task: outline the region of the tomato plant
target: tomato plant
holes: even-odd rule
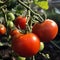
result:
[[[12,48],[15,52],[17,54],[23,57],[30,57],[36,54],[37,54],[38,50],[39,52],[40,46],[40,40],[39,39],[35,34],[31,33],[27,33],[27,34],[21,36],[16,39],[12,39]]]
[[[58,25],[57,25],[55,21],[54,23],[54,21],[50,19],[46,19],[44,22],[40,23],[38,23],[34,24],[33,29],[32,27],[32,32],[36,34],[41,40],[41,41],[46,42],[48,42],[54,39],[56,36],[58,32]]]
[[[6,33],[6,27],[2,24],[0,24],[0,35],[2,35]]]
[[[53,21],[49,19],[46,19],[47,17],[46,13],[46,9],[48,9],[48,1],[46,0],[1,0],[0,3],[0,43],[1,41],[0,46],[0,59],[3,60],[47,60],[45,59],[50,60],[57,60],[55,59],[51,59],[51,57],[53,57],[55,55],[56,58],[57,54],[56,56],[55,54],[57,51],[55,50],[59,50],[60,50],[60,47],[57,45],[59,42],[55,41],[51,41],[52,40],[56,37],[58,31],[58,27],[56,23]],[[56,44],[55,44],[52,42],[56,42],[58,43]],[[1,27],[3,27],[4,25],[5,29]],[[60,55],[59,51],[58,51],[57,55],[59,52]],[[50,53],[54,52],[53,53],[53,54]],[[45,18],[46,20],[44,21]],[[45,48],[44,46],[45,43]],[[54,45],[49,45],[52,44]],[[51,10],[50,8],[49,10]],[[56,38],[55,40],[57,40]],[[50,40],[51,42],[49,42]],[[53,14],[54,16],[54,13]],[[49,43],[46,43],[47,42]],[[57,46],[57,49],[56,48]]]
[[[26,21],[27,21],[26,17],[18,16],[15,20],[15,26],[19,28],[20,26],[21,29],[25,29],[26,27]]]

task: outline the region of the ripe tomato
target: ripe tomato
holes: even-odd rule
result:
[[[48,42],[54,39],[56,36],[58,32],[58,27],[56,23],[57,22],[52,21],[54,20],[47,19],[42,23],[35,23],[37,24],[33,25],[32,32],[36,34],[41,40],[41,41],[46,42]]]
[[[26,33],[28,34],[25,34],[21,36],[16,39],[12,39],[12,48],[15,52],[17,54],[23,57],[30,57],[34,55],[39,51],[40,47],[40,40],[39,39],[35,34],[31,33]]]
[[[0,35],[2,35],[6,33],[6,27],[2,24],[0,24]]]
[[[17,34],[21,34],[20,33],[18,29],[14,29],[10,31],[10,35],[13,36]]]
[[[19,16],[15,19],[15,23],[14,21],[16,27],[20,28],[19,27],[22,29],[25,29],[26,27],[26,17]]]

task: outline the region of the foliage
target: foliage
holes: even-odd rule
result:
[[[46,10],[49,8],[48,4],[48,0],[34,0],[34,3],[38,6]]]
[[[60,53],[60,52],[60,51],[59,51],[60,50],[60,48],[57,44],[57,42],[55,45],[56,40],[54,39],[59,39],[57,38],[53,39],[55,40],[47,43],[45,42],[43,42],[44,44],[43,48],[45,48],[41,51],[40,51],[35,55],[31,57],[22,57],[18,55],[13,51],[12,46],[12,40],[13,38],[16,39],[21,36],[25,34],[31,33],[32,32],[32,28],[35,23],[39,22],[40,23],[45,22],[43,21],[47,18],[53,19],[54,20],[56,18],[57,21],[56,21],[59,27],[60,27],[59,21],[60,22],[57,17],[58,17],[58,13],[56,17],[55,12],[54,12],[51,14],[49,13],[53,12],[48,10],[49,9],[48,0],[1,0],[0,3],[0,24],[4,25],[6,29],[6,31],[2,36],[0,32],[0,59],[6,60],[10,59],[8,60],[15,60],[13,59],[18,60],[56,60],[51,57],[53,56],[54,58],[56,54],[59,53]],[[15,21],[18,16],[22,16],[23,19],[25,17],[27,21],[25,23],[26,27],[25,25],[26,28],[25,29],[21,29],[21,28],[18,24],[18,29],[15,25]],[[54,50],[59,49],[58,52],[57,52]],[[2,28],[1,25],[0,28]],[[16,28],[17,30],[18,31],[15,30]],[[10,34],[11,32],[12,34],[13,35]],[[25,38],[28,39],[30,38]],[[23,47],[25,48],[24,45]],[[52,17],[53,15],[54,17]],[[21,20],[23,20],[22,18]],[[33,48],[32,50],[34,50]]]

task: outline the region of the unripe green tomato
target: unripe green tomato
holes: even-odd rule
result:
[[[25,57],[21,57],[19,56],[17,60],[25,60],[26,58]]]
[[[15,17],[13,13],[11,12],[10,11],[7,15],[8,20],[13,21],[15,20]]]
[[[7,21],[7,26],[10,28],[14,27],[14,25],[12,21]]]
[[[40,42],[40,50],[41,52],[44,48],[44,43],[42,42]]]

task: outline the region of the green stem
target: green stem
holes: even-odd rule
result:
[[[26,60],[35,60],[35,56],[31,56],[33,57],[27,57]]]
[[[30,20],[30,10],[27,10],[27,14],[28,12],[27,17],[27,23],[26,23],[28,31],[30,32],[29,20]]]
[[[30,19],[31,15],[30,17],[31,13],[29,9],[27,9],[27,21],[26,25],[27,33],[30,32],[31,32],[30,26],[29,23]],[[28,6],[31,7],[31,3],[30,2],[29,4],[30,0],[27,0],[27,2],[28,4],[29,2]]]
[[[7,18],[4,8],[1,8],[4,15],[4,16],[5,21],[6,25],[8,24],[6,22],[7,22]]]
[[[38,20],[39,22],[43,22],[44,20],[40,15],[40,14],[35,13],[32,9],[20,0],[17,0],[18,2],[19,3],[29,10],[35,15],[39,17],[41,20],[42,21]]]
[[[50,58],[49,54],[45,54],[40,52],[38,53],[40,54],[45,58],[50,60]]]
[[[23,3],[27,4],[30,4],[34,2],[32,1],[28,2],[29,3],[25,2]]]
[[[52,44],[60,50],[60,48],[57,44],[52,41],[51,42]]]

